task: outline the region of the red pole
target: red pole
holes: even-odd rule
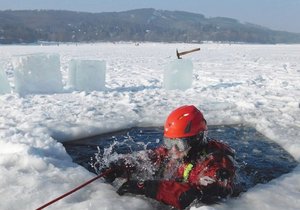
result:
[[[56,198],[40,207],[35,210],[41,210],[50,205],[67,196],[73,193],[82,188],[91,183],[99,178],[100,178],[110,173],[111,171],[111,169],[108,169],[108,170],[100,174],[93,178],[82,184],[70,191]]]

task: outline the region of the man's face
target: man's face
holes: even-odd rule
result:
[[[188,147],[184,150],[180,150],[177,145],[173,145],[171,148],[170,150],[169,148],[169,156],[173,159],[181,159],[186,156],[188,152],[190,149],[190,147]]]

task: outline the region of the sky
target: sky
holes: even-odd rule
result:
[[[270,28],[276,30],[281,30],[300,33],[300,25],[299,21],[300,17],[300,0],[219,0],[142,0],[62,0],[25,0],[21,1],[17,0],[0,0],[0,10],[5,10],[10,9],[14,10],[27,9],[50,9],[94,12],[102,12],[123,11],[141,8],[152,8],[166,10],[176,10],[185,11],[203,14],[207,17],[227,17],[236,19],[242,22],[249,22]]]

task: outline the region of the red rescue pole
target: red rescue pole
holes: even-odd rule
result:
[[[113,170],[109,169],[104,172],[91,179],[75,188],[72,190],[56,198],[40,207],[35,210],[41,210],[48,206],[49,206],[54,203],[71,194],[82,188],[96,180],[108,174]]]

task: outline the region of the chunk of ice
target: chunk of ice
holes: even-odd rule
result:
[[[60,56],[57,54],[53,54],[35,53],[37,54],[23,55],[17,56],[13,58],[14,77],[15,83],[15,91],[21,95],[36,93],[45,93],[49,94],[53,93],[62,92],[63,88],[62,81],[62,76],[60,70]]]
[[[4,94],[12,92],[11,91],[11,89],[9,83],[7,79],[7,77],[3,69],[2,70],[2,66],[0,66],[0,94]]]
[[[69,64],[68,81],[68,85],[69,87],[79,91],[100,91],[105,89],[106,62],[105,61],[95,60],[71,60]]]
[[[175,90],[173,89],[185,90],[189,88],[191,88],[192,84],[193,76],[193,64],[191,60],[185,59],[177,59],[179,60],[174,60],[169,63],[166,67],[164,71],[163,83],[163,87],[168,90]]]

